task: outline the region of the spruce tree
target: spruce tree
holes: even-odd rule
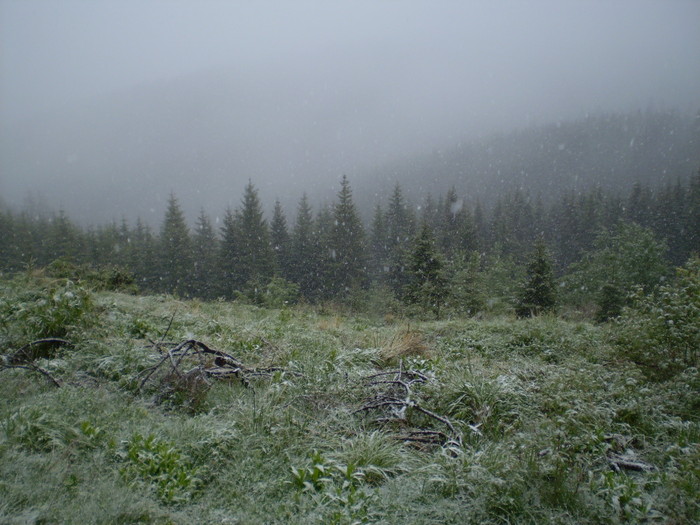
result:
[[[47,232],[49,235],[49,240],[47,248],[46,260],[49,262],[59,258],[66,258],[75,262],[81,250],[81,244],[80,233],[77,227],[74,226],[64,211],[60,210],[58,214],[53,217],[51,221],[51,229]]]
[[[290,279],[298,284],[302,295],[308,299],[312,298],[317,280],[318,262],[319,253],[316,245],[313,214],[306,194],[302,195],[298,205],[296,218],[292,232],[290,260]]]
[[[291,279],[290,259],[291,240],[287,225],[287,220],[285,216],[279,200],[276,200],[270,230],[273,255],[274,255],[275,271],[276,275],[285,279]]]
[[[191,252],[191,242],[184,215],[174,194],[170,194],[164,221],[161,229],[159,253],[160,257],[159,271],[163,291],[185,296],[189,289],[189,280],[191,276],[192,261]],[[115,227],[115,238],[119,236]]]
[[[405,275],[406,259],[411,248],[412,241],[415,237],[415,217],[404,197],[400,186],[397,182],[390,200],[385,218],[387,234],[388,270],[388,281],[395,294],[400,297],[407,282],[407,276]]]
[[[445,198],[445,204],[440,224],[440,245],[444,253],[451,257],[458,252],[465,252],[477,249],[477,236],[473,217],[470,211],[464,203],[464,199],[459,197],[453,186],[448,192]]]
[[[395,187],[389,202],[385,220],[386,226],[388,248],[391,253],[395,252],[397,247],[402,248],[406,247],[415,236],[415,217],[404,197],[398,182]]]
[[[371,226],[371,274],[374,280],[383,281],[389,268],[389,250],[387,240],[387,231],[384,214],[380,203],[377,203]]]
[[[193,262],[192,287],[192,295],[206,299],[211,299],[216,297],[217,289],[217,264],[218,242],[209,217],[202,208],[197,219],[192,240]]]
[[[341,186],[333,212],[334,221],[330,241],[330,279],[328,283],[336,296],[345,294],[354,287],[367,285],[367,262],[364,232],[363,227],[355,208],[352,197],[352,192],[347,176],[343,175]]]
[[[316,217],[314,225],[314,248],[317,253],[317,258],[315,272],[315,281],[313,284],[313,297],[319,299],[331,299],[339,292],[333,281],[336,261],[336,251],[333,243],[333,239],[335,228],[334,209],[332,205],[324,205],[319,210]]]
[[[236,290],[240,289],[240,280],[237,274],[238,270],[237,266],[238,254],[238,225],[233,211],[229,208],[227,208],[224,215],[221,228],[221,240],[219,246],[218,267],[219,269],[217,273],[218,281],[216,284],[217,293],[226,298],[231,299],[235,298]]]
[[[442,306],[447,298],[448,292],[447,282],[444,275],[442,255],[437,251],[431,230],[428,225],[424,223],[416,239],[408,260],[407,275],[408,280],[403,297],[404,303],[417,305],[427,311],[432,311],[439,319]]]
[[[552,259],[542,238],[539,238],[536,242],[526,270],[526,280],[520,294],[516,308],[516,314],[520,317],[531,317],[542,313],[555,311],[556,305],[556,290],[554,278]]]
[[[128,264],[129,269],[134,273],[139,287],[144,290],[153,291],[157,290],[157,279],[158,281],[156,253],[157,253],[156,241],[150,227],[142,222],[139,217],[132,233],[132,243],[131,258]]]
[[[262,289],[273,276],[274,268],[274,258],[270,240],[270,234],[267,222],[264,218],[257,190],[250,180],[245,189],[241,207],[236,211],[236,224],[237,244],[235,261],[236,269],[236,280],[239,286],[245,288],[254,295],[262,293]]]

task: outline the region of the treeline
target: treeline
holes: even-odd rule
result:
[[[305,194],[300,200],[293,220],[289,221],[278,201],[268,221],[252,181],[246,187],[239,207],[226,210],[220,223],[215,225],[204,209],[190,229],[176,197],[171,195],[158,233],[139,219],[85,229],[76,226],[63,210],[48,218],[5,209],[0,212],[0,268],[8,272],[20,271],[28,265],[45,266],[58,259],[95,267],[117,266],[131,271],[141,291],[165,292],[187,297],[236,299],[240,297],[276,305],[303,299],[310,302],[356,298],[375,290],[374,298],[440,312],[445,307],[471,314],[500,302],[513,306],[526,272],[529,254],[545,257],[553,275],[559,276],[558,295],[571,303],[584,304],[607,285],[622,286],[647,285],[623,272],[618,278],[613,267],[597,275],[591,265],[610,265],[610,250],[629,251],[618,264],[635,266],[644,254],[653,256],[654,275],[643,279],[659,279],[670,266],[681,266],[700,245],[700,172],[689,179],[654,189],[637,183],[625,198],[599,190],[567,194],[549,207],[519,187],[498,199],[495,205],[486,211],[478,202],[471,203],[453,189],[436,198],[428,194],[420,204],[408,202],[398,183],[386,202],[377,203],[371,221],[363,222],[357,211],[349,181],[344,176],[334,204],[314,209]]]

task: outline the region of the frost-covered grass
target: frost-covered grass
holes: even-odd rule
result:
[[[69,290],[64,283],[25,279],[0,283],[3,299],[0,326],[1,351],[8,355],[61,319],[61,310],[50,316],[41,308],[64,309],[70,322],[61,328],[74,347],[54,349],[34,362],[63,383],[59,389],[33,370],[6,368],[0,374],[0,523],[320,523],[688,523],[700,521],[700,378],[693,368],[653,383],[625,354],[614,328],[553,318],[433,321],[376,320],[301,307],[276,311],[223,302],[190,302],[167,298]],[[161,402],[153,391],[139,391],[136,376],[160,358],[148,344],[161,340],[179,342],[192,338],[233,355],[250,367],[277,366],[285,370],[244,385],[237,380],[216,382],[196,405]],[[356,412],[368,395],[365,376],[397,368],[418,370],[430,379],[412,391],[412,401],[451,420],[461,439],[442,446],[403,442],[408,427],[447,431],[441,422],[410,410],[405,421],[379,424],[373,411]],[[614,460],[641,468],[613,468]]]

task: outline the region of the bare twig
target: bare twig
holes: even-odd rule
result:
[[[634,460],[617,455],[611,454],[608,458],[608,460],[613,469],[619,472],[621,469],[639,472],[647,472],[655,470],[654,466],[648,463],[638,460]]]
[[[423,407],[416,401],[412,399],[414,395],[413,388],[429,381],[427,376],[414,370],[403,370],[403,361],[399,361],[399,370],[381,372],[365,377],[365,386],[380,388],[379,392],[365,400],[364,404],[352,413],[384,409],[384,416],[380,416],[377,421],[386,422],[406,420],[406,412],[412,409],[425,415],[445,425],[449,430],[451,436],[439,431],[430,429],[421,429],[410,431],[407,435],[397,438],[406,441],[443,445],[450,441],[461,443],[461,436],[452,423],[448,418]],[[385,417],[388,410],[393,417]]]
[[[37,372],[43,375],[57,387],[62,387],[61,383],[56,379],[47,371],[31,363],[26,365],[4,365],[0,367],[0,371],[6,369],[24,369],[32,371]]]
[[[36,340],[26,344],[8,357],[8,361],[13,364],[24,363],[34,360],[36,356],[32,355],[29,351],[29,349],[35,346],[48,344],[62,346],[73,346],[72,343],[64,339],[51,337],[49,338],[44,338]]]
[[[176,375],[179,380],[184,380],[195,372],[200,373],[207,384],[206,377],[217,378],[223,378],[234,376],[240,380],[247,387],[251,377],[270,377],[276,372],[286,372],[280,367],[252,368],[246,367],[238,360],[228,353],[214,349],[199,341],[191,339],[172,346],[155,365],[139,373],[136,377],[145,374],[139,385],[140,391],[145,385],[161,367],[166,360],[170,362],[170,376]],[[181,372],[181,365],[188,356],[197,359],[199,365],[185,373]],[[207,367],[205,359],[206,355],[214,356],[214,366]],[[151,343],[155,346],[161,348],[161,343]]]
[[[170,330],[172,326],[174,319],[175,316],[177,312],[177,308],[172,314],[165,332],[164,333],[159,343],[160,344],[162,344]]]

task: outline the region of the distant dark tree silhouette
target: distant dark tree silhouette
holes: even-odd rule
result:
[[[516,314],[520,317],[529,317],[556,310],[556,290],[551,256],[548,251],[544,240],[541,238],[536,241],[535,246],[526,270],[526,280],[519,296],[516,308]]]
[[[330,240],[329,278],[328,285],[335,296],[342,297],[355,287],[367,285],[367,272],[368,260],[366,251],[364,229],[353,203],[352,192],[347,176],[344,175],[341,181],[341,188],[338,194],[336,203],[333,209],[333,222]]]
[[[413,248],[408,258],[407,277],[407,282],[403,296],[404,303],[419,305],[423,310],[432,311],[439,319],[442,307],[448,295],[447,283],[443,271],[444,263],[441,255],[436,248],[434,239],[430,227],[424,223],[414,242]]]
[[[612,283],[607,283],[601,288],[597,302],[598,308],[594,318],[598,322],[603,323],[620,316],[625,303],[625,297],[621,289],[616,285]]]
[[[162,286],[162,290],[179,295],[187,295],[191,274],[192,263],[191,250],[191,241],[183,213],[174,194],[170,194],[164,221],[161,230],[159,242],[159,252],[160,264],[158,265],[160,281]]]
[[[209,299],[216,297],[217,293],[216,285],[218,268],[217,265],[218,241],[209,217],[202,208],[196,222],[192,239],[193,262],[192,283],[192,294],[198,297]]]
[[[312,298],[318,282],[318,274],[319,254],[316,237],[313,213],[308,201],[308,196],[304,193],[298,204],[296,219],[291,233],[290,268],[290,279],[299,285],[300,293],[308,299]]]
[[[235,258],[236,280],[240,290],[246,289],[254,295],[262,290],[272,277],[274,272],[274,258],[270,240],[270,235],[268,225],[264,217],[257,190],[250,180],[244,191],[241,207],[236,211],[235,218],[236,224],[235,233],[237,237]]]
[[[242,283],[238,275],[238,244],[239,238],[238,231],[238,225],[233,211],[227,207],[222,221],[221,232],[221,239],[219,247],[218,265],[219,269],[218,274],[218,282],[216,286],[220,295],[226,298],[231,299],[235,297],[236,290],[240,289]]]
[[[273,216],[270,227],[271,243],[274,259],[275,274],[285,279],[290,279],[291,275],[291,252],[291,239],[287,224],[287,220],[279,200],[276,200],[273,213]]]

